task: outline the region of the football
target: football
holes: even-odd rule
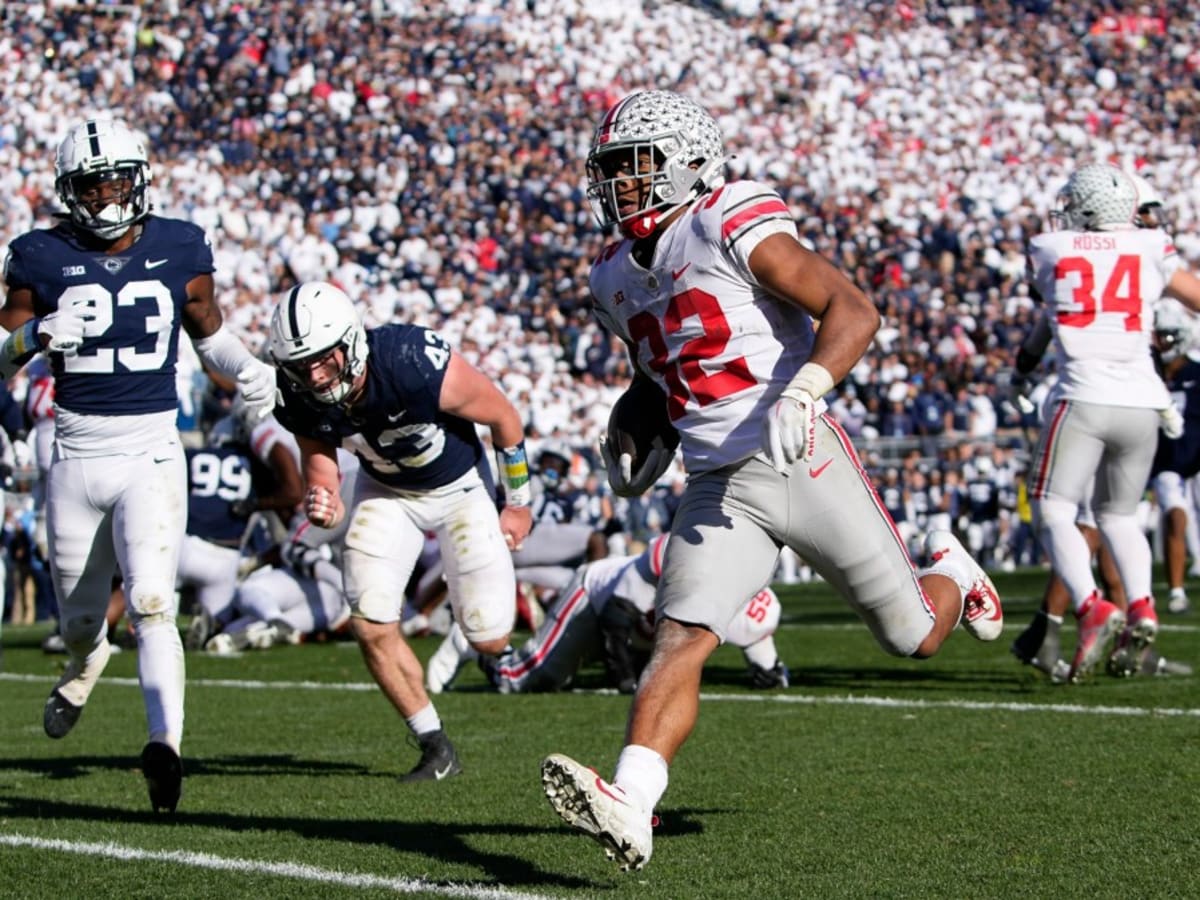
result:
[[[618,398],[611,411],[607,429],[607,441],[619,453],[629,453],[632,458],[632,471],[636,473],[649,452],[657,447],[674,451],[680,443],[679,434],[673,426],[668,415],[666,396],[653,382],[639,378]]]

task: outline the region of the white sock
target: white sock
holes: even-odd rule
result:
[[[621,788],[648,813],[652,813],[668,786],[668,764],[660,754],[647,747],[636,745],[628,745],[622,751],[618,760],[613,783]]]
[[[149,739],[166,744],[178,754],[183,734],[185,669],[183,648],[178,627],[173,619],[145,619],[137,621],[138,660],[139,680],[145,702]]]
[[[56,686],[58,693],[74,706],[84,706],[90,694],[106,666],[110,656],[110,646],[106,638],[81,661],[77,660],[73,654],[63,675]]]
[[[1047,613],[1043,613],[1048,621],[1049,622],[1057,625],[1061,625],[1064,621],[1063,616],[1059,615],[1051,615]]]
[[[434,706],[431,702],[425,707],[405,720],[413,733],[418,736],[442,730],[442,723]]]
[[[752,663],[768,670],[772,669],[779,660],[776,646],[772,637],[768,636],[742,649],[747,663]]]

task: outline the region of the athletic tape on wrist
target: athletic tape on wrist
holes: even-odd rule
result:
[[[41,320],[35,318],[29,320],[10,334],[4,342],[3,351],[5,357],[14,362],[22,361],[26,357],[40,350],[40,342],[37,335],[37,331]]]
[[[499,452],[501,477],[506,491],[506,505],[512,507],[529,506],[532,501],[528,463],[524,440],[513,447],[503,448]]]
[[[795,393],[802,392],[814,400],[818,400],[834,389],[835,383],[830,372],[818,363],[808,362],[803,365],[788,385],[784,392],[784,396],[791,396]]]

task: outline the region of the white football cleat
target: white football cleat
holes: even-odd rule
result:
[[[603,847],[608,858],[616,860],[622,871],[640,870],[652,856],[652,816],[650,812],[640,809],[622,789],[603,780],[591,769],[564,755],[552,754],[542,762],[542,779],[543,789],[553,809],[567,824],[590,837]]]
[[[963,607],[960,623],[969,634],[981,641],[993,641],[999,637],[1003,629],[1003,615],[999,597],[992,580],[950,531],[931,531],[927,537],[926,548],[929,560],[929,572],[949,577],[960,587],[963,597]]]
[[[463,667],[471,660],[477,658],[478,654],[470,645],[458,624],[453,622],[447,635],[426,664],[426,689],[431,694],[439,694],[450,687]]]

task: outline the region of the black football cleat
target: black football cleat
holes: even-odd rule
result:
[[[43,725],[45,733],[53,739],[60,739],[66,736],[73,728],[80,717],[83,710],[83,706],[76,706],[65,699],[58,691],[54,689],[49,696],[44,707]]]
[[[401,782],[410,782],[434,780],[438,781],[461,774],[462,768],[455,749],[442,729],[417,738],[418,744],[422,752],[419,762],[411,771],[399,778]]]
[[[151,804],[156,813],[163,809],[174,814],[181,795],[183,768],[179,755],[167,745],[159,742],[150,742],[144,747],[141,757],[142,771],[147,783]]]

